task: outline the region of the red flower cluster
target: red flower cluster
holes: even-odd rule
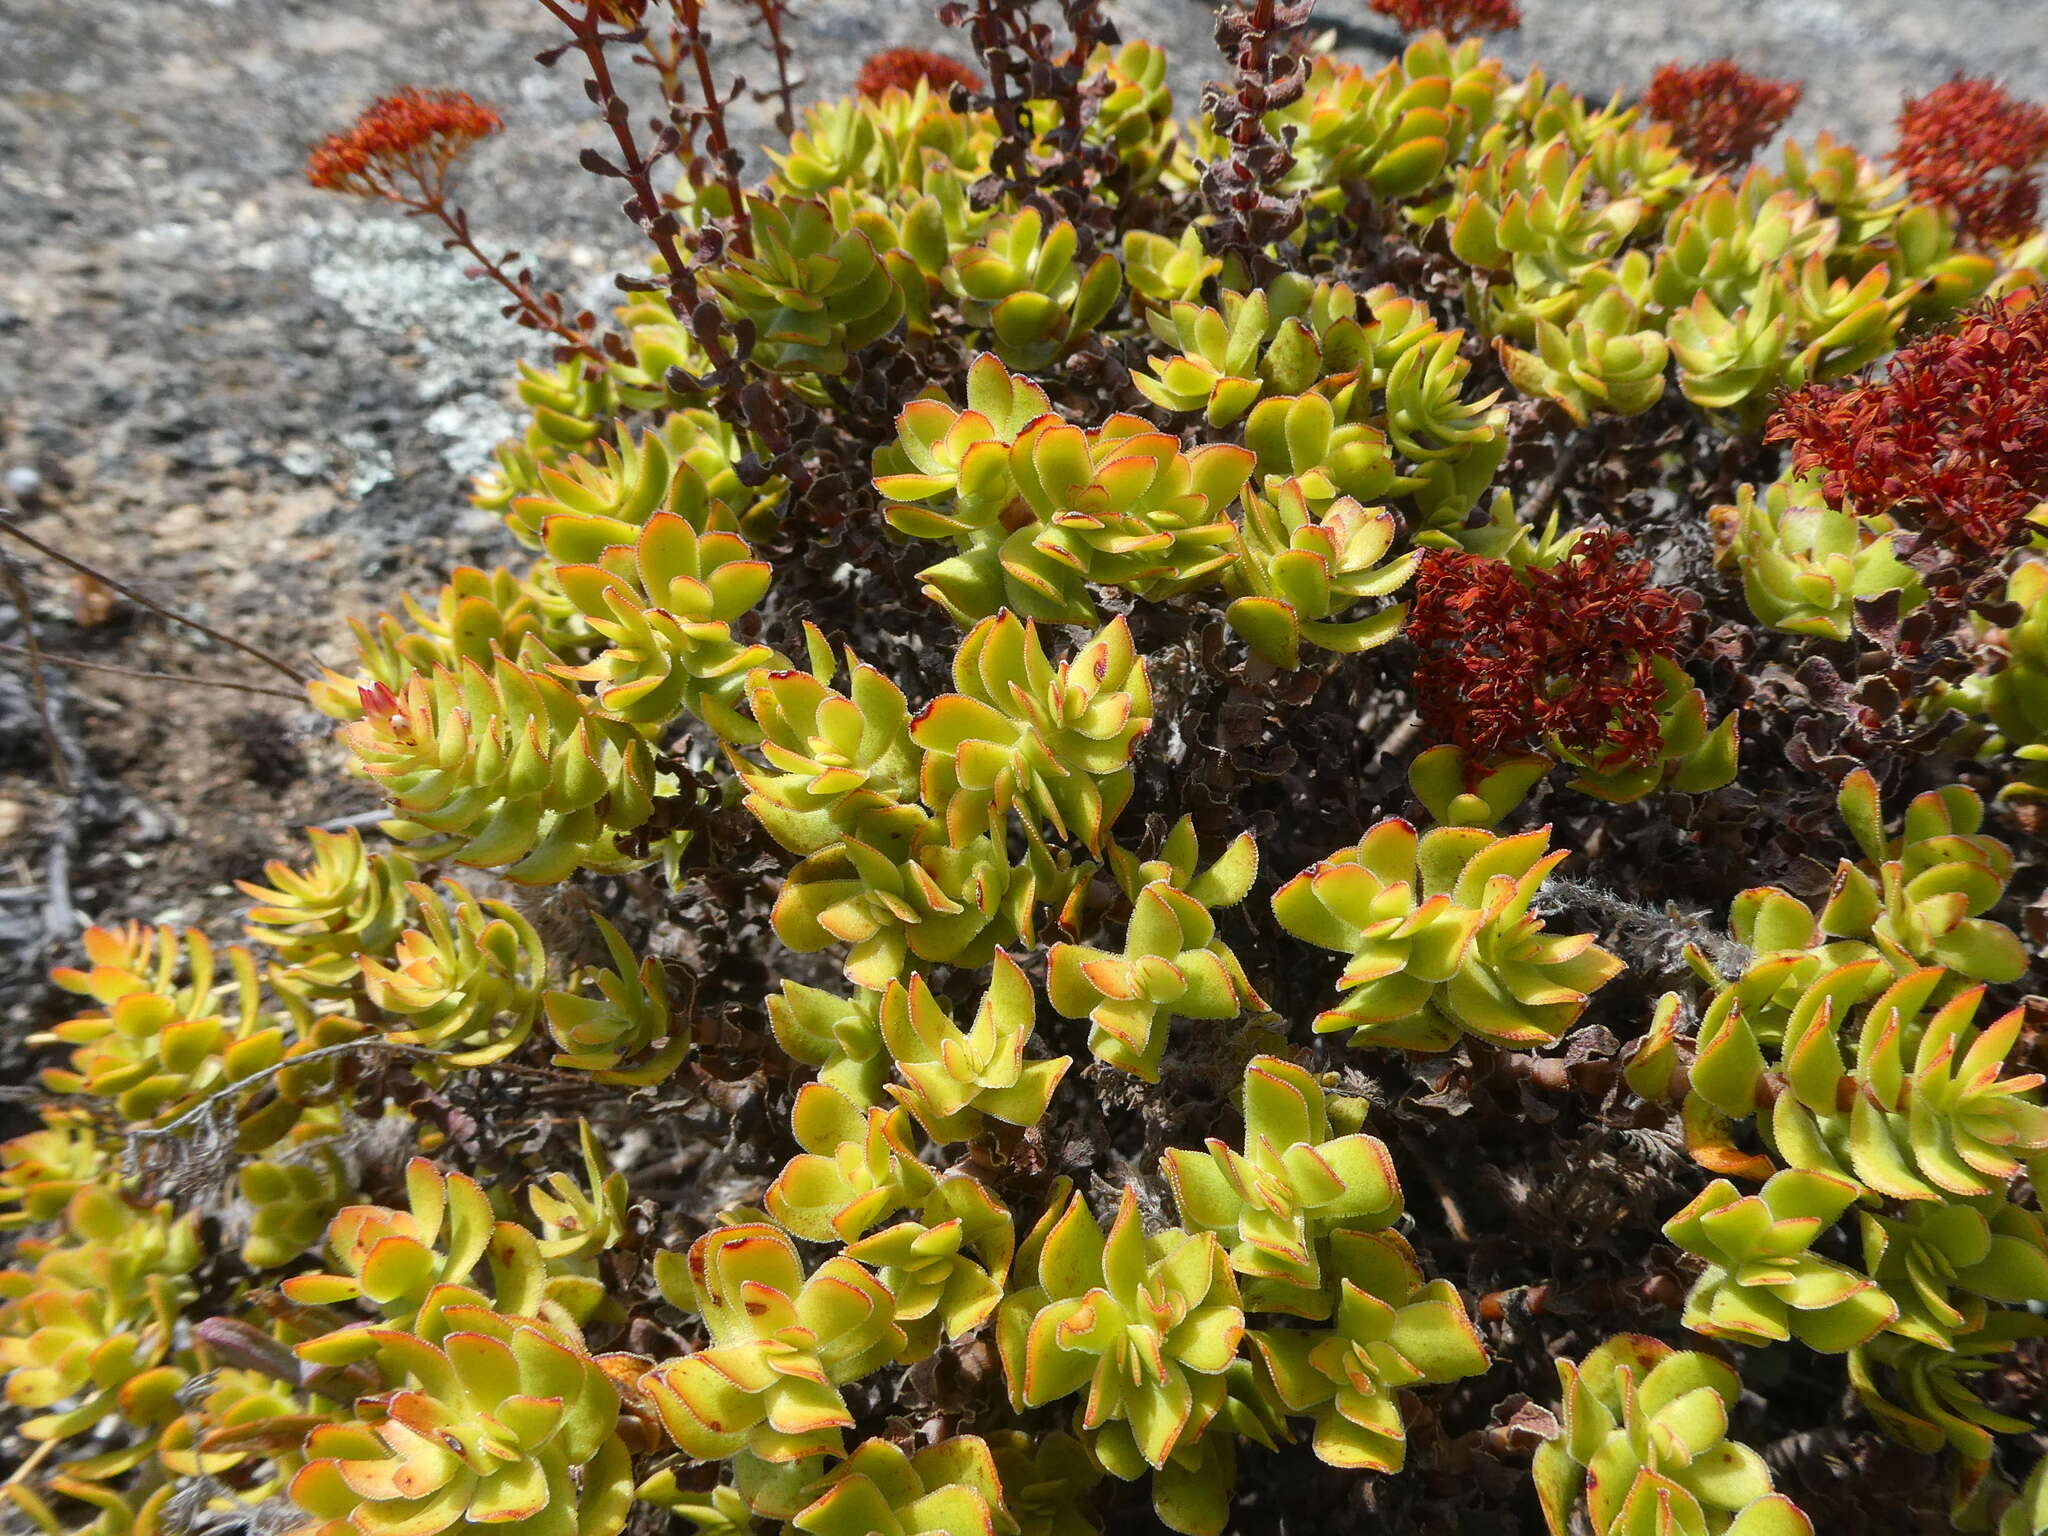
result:
[[[308,181],[322,190],[407,202],[436,202],[443,193],[448,169],[482,140],[502,130],[500,116],[465,93],[408,88],[372,104],[347,131],[332,135],[311,152],[307,164]]]
[[[934,90],[942,93],[956,83],[976,92],[985,89],[984,79],[968,66],[943,54],[917,48],[894,48],[875,53],[864,62],[856,84],[858,95],[877,98],[891,88],[913,90],[919,81],[927,82]]]
[[[1438,29],[1454,40],[1486,32],[1501,32],[1519,29],[1522,19],[1517,0],[1369,0],[1369,9],[1393,20],[1402,31],[1409,33]]]
[[[2039,168],[2048,157],[2048,110],[2013,97],[1990,79],[1959,77],[1906,103],[1898,119],[1898,143],[1891,156],[1917,197],[1949,207],[1963,232],[1987,243],[2023,237],[2038,223],[2040,202]]]
[[[1506,561],[1437,549],[1423,554],[1405,633],[1419,654],[1414,683],[1419,714],[1432,735],[1480,759],[1541,747],[1549,740],[1608,770],[1654,762],[1660,747],[1658,708],[1663,690],[1652,663],[1659,657],[1675,660],[1689,605],[1678,596],[1650,585],[1648,563],[1623,557],[1631,542],[1624,533],[1597,529],[1583,534],[1556,566],[1519,568]]]
[[[1672,126],[1674,143],[1695,163],[1710,170],[1734,170],[1746,165],[1780,128],[1802,99],[1803,83],[1766,78],[1747,73],[1731,59],[1724,58],[1689,67],[1670,62],[1658,68],[1642,100],[1649,117]]]
[[[1828,500],[1864,514],[1891,513],[1960,556],[1979,556],[2004,550],[2022,534],[2024,515],[2048,496],[2048,294],[2025,293],[1977,307],[1952,330],[1928,337],[1895,353],[1885,373],[1839,385],[1808,385],[1782,398],[1766,440],[1791,442],[1795,469],[1821,472]]]

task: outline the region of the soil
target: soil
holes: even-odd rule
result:
[[[533,64],[546,22],[530,0],[110,0],[86,13],[62,0],[16,0],[0,10],[0,412],[0,507],[33,535],[181,613],[301,669],[347,658],[346,619],[437,584],[451,565],[508,558],[508,539],[464,498],[464,483],[512,424],[505,380],[530,345],[422,227],[313,192],[298,173],[307,145],[401,82],[464,88],[500,106],[510,128],[471,162],[464,196],[486,237],[520,245],[550,278],[602,304],[610,273],[640,260],[605,191],[574,164],[595,130],[573,79]],[[23,662],[0,653],[0,1018],[0,1075],[13,1077],[5,1046],[61,1002],[41,978],[87,922],[168,921],[232,928],[233,879],[292,849],[298,826],[361,815],[373,797],[340,774],[327,723],[292,697],[62,668],[51,676],[50,735],[39,725]],[[1525,0],[1525,30],[1499,45],[1508,58],[1595,93],[1639,88],[1657,61],[1731,53],[1748,66],[1809,81],[1794,133],[1827,127],[1875,150],[1900,99],[1960,71],[1995,71],[2019,92],[2048,97],[2048,34],[2028,25],[2033,0],[1754,0],[1685,9],[1658,1]],[[18,545],[11,548],[45,648],[80,661],[288,690],[280,673]],[[862,56],[881,46],[936,41],[925,7],[868,0],[800,4],[792,36],[809,95],[845,91]],[[1113,10],[1127,34],[1157,37],[1174,57],[1178,99],[1192,105],[1211,61],[1211,7],[1191,0],[1131,0]],[[1382,54],[1394,39],[1353,0],[1321,16],[1351,56]],[[727,56],[758,84],[772,74],[734,6]],[[24,633],[12,601],[0,602],[0,642],[19,648]],[[769,112],[750,103],[739,119],[756,147]],[[52,751],[68,760],[69,792],[50,766]]]

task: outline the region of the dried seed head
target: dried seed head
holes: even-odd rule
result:
[[[2048,297],[2026,293],[1978,307],[1955,327],[1901,349],[1883,374],[1837,385],[1811,384],[1784,397],[1767,433],[1767,441],[1790,441],[1797,473],[1819,472],[1828,502],[1867,516],[1894,512],[1952,552],[1968,556],[2002,551],[2025,529],[2024,519],[2048,486]]]
[[[956,83],[976,92],[986,88],[983,78],[972,68],[943,54],[916,48],[894,48],[877,52],[866,59],[857,79],[856,92],[863,97],[878,97],[892,88],[912,90],[921,80],[942,93]]]
[[[1898,119],[1898,143],[1891,156],[1917,197],[1949,207],[1963,232],[1989,244],[2023,237],[2038,223],[2040,202],[2040,168],[2048,159],[2048,109],[2015,98],[1991,79],[1960,76],[1905,104]]]
[[[1742,70],[1732,59],[1725,58],[1690,67],[1671,63],[1660,66],[1642,100],[1649,117],[1672,127],[1674,143],[1694,162],[1711,170],[1731,170],[1746,165],[1788,118],[1803,96],[1803,83],[1759,77]]]
[[[1521,24],[1521,14],[1516,0],[1370,0],[1370,9],[1393,20],[1403,32],[1441,31],[1452,41],[1482,33],[1518,30]]]
[[[496,112],[458,91],[427,91],[410,87],[370,105],[349,129],[325,139],[308,157],[307,176],[312,185],[323,190],[403,202],[436,200],[441,195],[449,169],[478,143],[502,130],[502,122]]]
[[[1423,555],[1406,633],[1420,655],[1416,673],[1417,707],[1435,739],[1459,745],[1478,760],[1537,747],[1550,738],[1572,752],[1642,765],[1656,760],[1660,744],[1659,709],[1662,687],[1653,664],[1658,657],[1675,660],[1686,608],[1678,597],[1650,584],[1648,563],[1623,557],[1631,540],[1617,531],[1596,529],[1580,537],[1553,567],[1526,566],[1460,552],[1433,550]]]

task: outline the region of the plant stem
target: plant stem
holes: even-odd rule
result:
[[[435,218],[449,233],[445,246],[462,251],[476,262],[473,272],[491,279],[511,296],[520,323],[528,328],[553,334],[569,349],[602,368],[606,361],[604,353],[592,343],[586,333],[563,320],[557,307],[548,304],[527,282],[515,277],[481,248],[471,233],[465,208],[450,208],[443,193],[429,189],[423,201],[406,200],[403,205],[410,216]]]

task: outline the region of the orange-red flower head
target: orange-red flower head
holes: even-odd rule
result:
[[[465,93],[408,88],[371,104],[348,130],[326,138],[309,156],[306,173],[311,184],[325,190],[404,202],[433,201],[441,195],[449,168],[479,143],[502,129],[500,116]]]
[[[943,54],[917,48],[894,48],[874,53],[864,62],[855,88],[862,97],[878,97],[893,87],[911,91],[920,80],[926,82],[937,92],[943,93],[956,83],[976,92],[986,88],[982,77],[968,66]]]
[[[1935,334],[1898,351],[1883,373],[1841,384],[1812,384],[1785,395],[1767,431],[1767,440],[1791,443],[1795,470],[1820,473],[1829,502],[1865,515],[1890,514],[1958,555],[1980,557],[2004,551],[2025,531],[2025,514],[2048,497],[2048,295],[2025,293],[1973,309],[1952,331]]]
[[[1370,0],[1370,9],[1393,20],[1403,32],[1441,31],[1452,41],[1483,33],[1517,30],[1521,24],[1521,13],[1515,0]]]
[[[1725,58],[1689,67],[1670,62],[1658,68],[1642,101],[1650,118],[1671,125],[1675,145],[1695,163],[1709,170],[1734,170],[1746,165],[1786,121],[1803,96],[1802,83],[1754,76]]]
[[[1418,711],[1430,735],[1484,761],[1514,750],[1540,749],[1549,741],[1609,767],[1652,763],[1661,747],[1659,710],[1663,689],[1653,665],[1658,657],[1676,660],[1688,609],[1685,599],[1650,584],[1648,563],[1623,556],[1631,541],[1618,531],[1597,529],[1582,534],[1552,567],[1527,567],[1458,551],[1428,550],[1422,556],[1405,634],[1418,652],[1414,684]]]
[[[2048,159],[2048,109],[2015,98],[1990,79],[1961,76],[1905,104],[1898,120],[1898,143],[1890,158],[1905,173],[1914,196],[1950,208],[1964,234],[1992,243],[2023,237],[2039,222],[2041,168]]]

